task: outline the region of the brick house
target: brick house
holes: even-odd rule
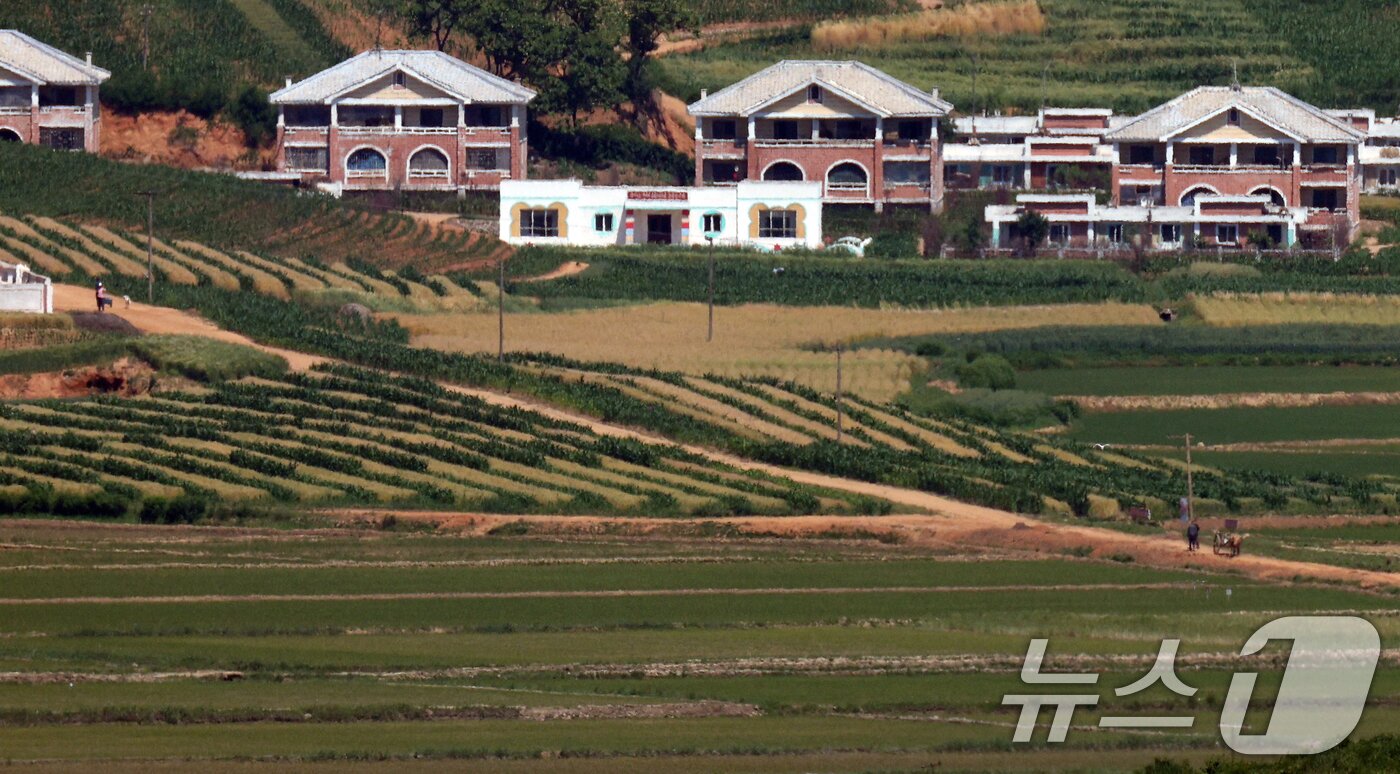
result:
[[[985,219],[993,225],[993,248],[1010,248],[1012,236],[1007,225],[1028,210],[1038,212],[1051,222],[1051,246],[1093,248],[1124,246],[1134,238],[1149,248],[1168,249],[1189,245],[1226,248],[1264,241],[1281,247],[1342,245],[1354,238],[1360,221],[1359,204],[1362,176],[1357,152],[1368,135],[1349,122],[1273,88],[1236,86],[1200,87],[1104,132],[1102,142],[1112,153],[1110,204],[1100,205],[1091,197],[1068,195],[1017,196],[1017,204],[987,206]]]
[[[1362,181],[1361,185],[1363,193],[1400,193],[1400,117],[1377,118],[1374,110],[1366,109],[1352,110],[1328,110],[1334,116],[1366,134],[1365,142],[1358,150],[1358,162],[1361,168]]]
[[[1080,171],[1087,171],[1095,178],[1107,179],[1113,163],[1112,149],[1101,141],[1114,122],[1122,120],[1104,108],[1044,108],[1033,116],[967,116],[954,119],[955,141],[943,146],[945,188],[952,190],[980,189],[1043,190],[1079,187]]]
[[[20,142],[42,145],[56,149],[98,152],[100,137],[100,108],[98,94],[99,86],[110,77],[110,73],[93,65],[90,53],[82,60],[15,30],[0,30],[0,141]]]
[[[331,190],[438,190],[442,191],[497,190],[502,180],[525,179],[527,154],[526,107],[536,92],[438,51],[371,50],[272,93],[271,101],[278,109],[278,170],[306,181],[327,184]]]
[[[858,61],[782,61],[713,94],[705,94],[688,108],[696,123],[695,185],[700,186],[728,186],[744,180],[821,181],[825,204],[869,204],[879,211],[887,204],[916,204],[940,211],[943,203],[943,170],[938,124],[952,111],[952,105],[938,97],[937,89],[927,93]]]

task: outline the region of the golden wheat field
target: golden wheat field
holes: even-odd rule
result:
[[[1045,31],[1047,21],[1036,0],[1020,2],[979,2],[907,14],[823,22],[812,28],[811,39],[813,46],[820,50],[878,47],[894,43],[945,37],[991,37],[1015,35],[1038,35]]]
[[[1265,293],[1261,294],[1218,294],[1194,299],[1193,306],[1202,320],[1210,325],[1223,326],[1305,323],[1400,325],[1400,297],[1322,293]]]
[[[1047,324],[1080,325],[1156,324],[1155,311],[1147,305],[1109,304],[922,310],[752,305],[716,308],[715,341],[706,343],[706,308],[703,304],[669,302],[646,305],[555,313],[533,312],[507,315],[506,340],[508,350],[551,352],[581,360],[606,360],[641,367],[726,376],[772,376],[827,391],[835,389],[835,355],[812,350],[813,346],[831,347],[886,337],[1026,328]],[[494,313],[391,314],[412,333],[415,345],[462,352],[495,352],[497,345],[497,320]],[[908,388],[911,375],[922,366],[922,359],[891,350],[860,349],[843,355],[843,388],[866,398],[886,401]]]

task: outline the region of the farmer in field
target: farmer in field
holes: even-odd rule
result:
[[[96,284],[96,296],[97,310],[100,314],[107,308],[112,306],[113,301],[107,290],[102,282],[98,281]]]
[[[1188,540],[1188,551],[1194,552],[1199,550],[1199,538],[1200,528],[1198,522],[1193,519],[1187,528],[1186,532]]]

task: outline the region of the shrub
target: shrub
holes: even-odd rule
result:
[[[980,355],[969,363],[957,367],[956,372],[960,386],[967,388],[983,388],[993,390],[1002,390],[1013,389],[1016,385],[1016,375],[1012,366],[1005,358],[998,355]]]

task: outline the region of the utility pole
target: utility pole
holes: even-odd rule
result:
[[[842,360],[843,350],[839,344],[836,349],[836,441],[839,446],[843,440],[843,417]]]
[[[154,199],[157,194],[155,190],[140,191],[136,195],[146,197],[148,206],[147,233],[147,257],[148,303],[154,305],[153,239],[154,217]]]
[[[149,33],[150,20],[154,12],[153,7],[149,4],[143,4],[139,12],[142,18],[142,37],[143,41],[142,62],[143,70],[149,71],[150,38]]]
[[[504,313],[505,291],[505,268],[506,260],[503,256],[498,263],[499,270],[498,289],[498,362],[504,362]]]
[[[1187,433],[1180,436],[1171,436],[1171,438],[1179,438],[1184,440],[1185,448],[1185,456],[1187,480],[1187,513],[1188,519],[1194,519],[1194,497],[1193,474],[1191,454],[1191,445],[1193,438],[1192,434]]]
[[[706,235],[709,244],[708,255],[708,313],[707,342],[712,342],[714,329],[714,304],[715,280],[714,235]]]

